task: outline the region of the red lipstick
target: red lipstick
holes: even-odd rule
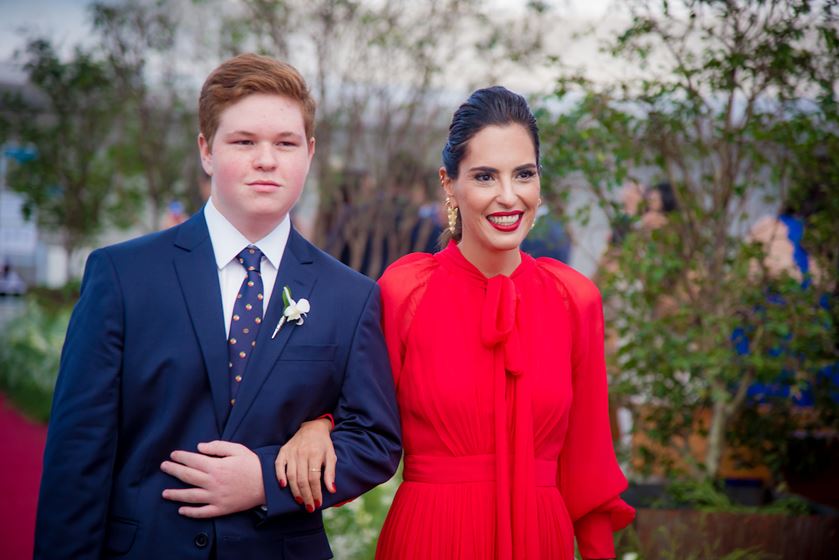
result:
[[[516,230],[521,225],[524,212],[520,211],[511,211],[509,212],[496,212],[487,216],[487,220],[496,230],[504,232],[511,232]],[[491,219],[491,218],[503,219],[501,224]],[[515,221],[508,220],[503,220],[505,218],[509,218],[510,217],[515,217]]]

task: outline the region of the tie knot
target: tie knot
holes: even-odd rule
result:
[[[256,246],[248,246],[239,253],[237,259],[242,266],[249,272],[254,271],[258,273],[260,272],[261,259],[263,254]]]

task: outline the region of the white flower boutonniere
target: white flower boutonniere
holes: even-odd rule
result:
[[[310,310],[310,304],[307,299],[303,298],[296,301],[292,298],[290,290],[287,286],[283,286],[282,295],[284,306],[283,316],[278,323],[271,337],[273,340],[278,333],[283,325],[288,321],[296,322],[297,325],[302,325],[307,314]]]

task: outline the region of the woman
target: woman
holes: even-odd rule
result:
[[[609,428],[600,297],[595,285],[555,259],[533,259],[518,248],[533,225],[540,200],[539,141],[535,120],[524,99],[501,87],[478,90],[454,113],[439,175],[447,198],[452,240],[437,254],[414,253],[394,263],[381,278],[385,330],[400,406],[405,454],[404,481],[396,495],[378,543],[378,559],[475,558],[572,559],[575,535],[584,558],[614,558],[612,532],[629,524],[635,512],[617,497],[627,484],[615,460]]]
[[[533,225],[540,200],[539,143],[535,120],[523,98],[499,86],[476,91],[454,114],[439,176],[446,194],[451,240],[441,253],[413,253],[392,264],[381,278],[383,325],[395,379],[403,431],[404,481],[396,495],[378,542],[377,559],[474,559],[573,560],[575,535],[584,559],[614,559],[612,532],[630,523],[635,512],[617,497],[627,485],[615,459],[609,427],[601,303],[594,284],[562,263],[546,258],[535,260],[518,248]]]
[[[669,215],[674,212],[678,211],[678,203],[672,185],[668,182],[661,182],[651,187],[648,187],[645,192],[646,210],[642,216],[640,222],[643,229],[647,231],[652,231],[660,228],[667,224]]]

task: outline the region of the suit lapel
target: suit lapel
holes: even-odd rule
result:
[[[294,323],[285,323],[274,339],[270,338],[283,314],[284,307],[282,296],[283,287],[288,286],[294,299],[309,298],[317,279],[311,265],[313,261],[308,243],[292,227],[287,246],[280,264],[267,311],[257,337],[255,350],[248,361],[235,406],[233,406],[222,436],[224,440],[231,440],[242,420],[258,395],[262,386],[272,373],[273,366],[296,329],[305,328]]]
[[[185,223],[179,230],[175,245],[183,250],[174,258],[174,266],[191,321],[200,345],[208,376],[214,406],[217,428],[221,432],[228,413],[229,385],[227,365],[228,361],[222,303],[216,263],[212,245],[202,210]]]

